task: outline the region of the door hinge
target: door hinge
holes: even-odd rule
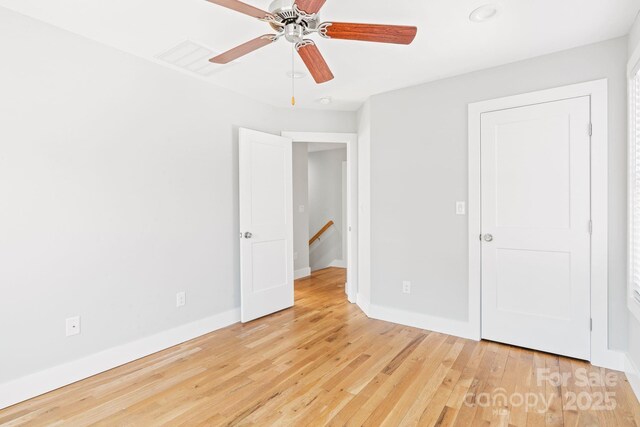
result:
[[[479,240],[482,241],[482,234],[479,235]]]
[[[593,230],[593,224],[592,220],[589,220],[588,229],[589,227],[589,234],[592,234]]]
[[[589,123],[588,132],[590,137],[591,135],[592,137],[593,131],[593,127],[592,123]]]
[[[594,330],[593,329],[593,320],[594,319],[590,318],[590,331]]]

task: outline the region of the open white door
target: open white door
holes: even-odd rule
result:
[[[582,359],[590,359],[590,97],[582,97],[485,113],[481,118],[482,231],[482,338]]]
[[[292,195],[292,139],[241,128],[239,132],[239,200],[240,222],[241,304],[241,321],[246,322],[292,306],[294,301]]]

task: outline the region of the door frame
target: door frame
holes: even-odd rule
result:
[[[347,218],[348,222],[347,247],[347,280],[345,287],[348,301],[352,303],[356,303],[356,298],[358,286],[358,263],[355,257],[357,253],[357,242],[358,212],[354,209],[358,204],[357,159],[357,145],[358,137],[357,133],[337,133],[315,132],[304,132],[282,131],[281,135],[292,139],[294,143],[306,142],[346,144],[347,154]]]
[[[469,253],[469,294],[468,317],[470,326],[476,339],[481,340],[481,243],[479,239],[481,232],[481,114],[490,112],[580,97],[589,96],[591,100],[591,118],[592,126],[591,149],[591,212],[592,224],[590,273],[591,277],[591,316],[592,320],[591,343],[591,363],[596,365],[620,370],[623,366],[622,353],[609,349],[608,339],[608,186],[608,79],[594,81],[468,104],[469,155],[468,172],[469,197],[468,201]]]

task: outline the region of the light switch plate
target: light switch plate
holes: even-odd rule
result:
[[[305,206],[303,205],[299,205],[298,209],[299,211],[299,213],[304,213],[305,211]]]
[[[459,215],[465,215],[466,213],[466,202],[462,201],[458,201],[457,203],[456,201],[456,214]]]
[[[404,294],[410,294],[411,292],[411,282],[409,281],[403,281],[403,288],[402,290]]]
[[[178,292],[176,295],[176,306],[179,307],[184,306],[186,302],[186,296],[185,292]]]

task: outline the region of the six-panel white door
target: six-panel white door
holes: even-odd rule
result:
[[[486,113],[481,118],[482,278],[482,338],[587,360],[590,354],[590,97],[583,97]]]
[[[239,194],[240,228],[241,300],[241,321],[246,322],[292,306],[294,301],[292,197],[292,139],[241,128],[239,132]]]

